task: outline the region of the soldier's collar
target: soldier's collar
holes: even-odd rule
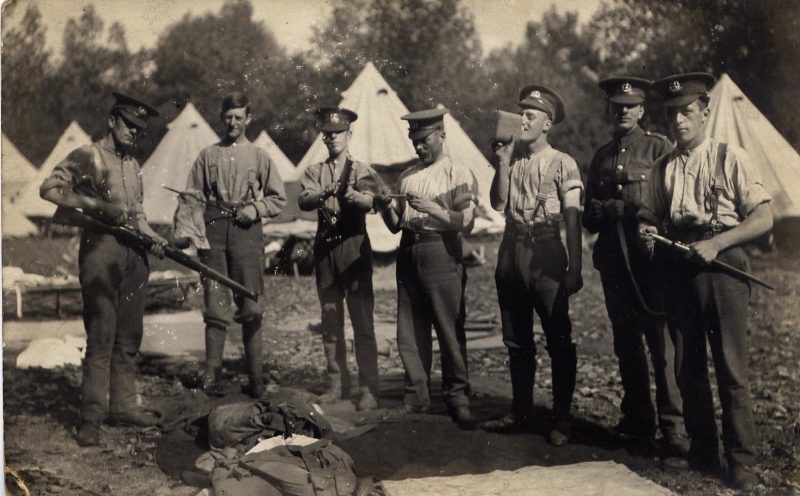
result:
[[[113,154],[120,158],[125,158],[129,156],[129,150],[124,147],[118,148],[110,132],[100,139],[98,143],[100,147]]]
[[[640,138],[645,132],[638,124],[626,134],[614,137],[615,141],[622,146],[626,146],[636,139]]]

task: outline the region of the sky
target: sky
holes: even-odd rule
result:
[[[106,28],[116,21],[124,26],[129,48],[133,51],[155,45],[160,34],[186,14],[199,15],[208,12],[218,12],[225,0],[3,0],[2,30],[18,25],[28,5],[37,5],[47,30],[47,46],[55,54],[59,53],[63,31],[68,19],[79,17],[85,5],[93,4],[98,14],[105,22]],[[485,53],[508,44],[518,44],[523,38],[527,21],[541,19],[541,15],[553,4],[553,0],[462,0],[462,4],[473,12],[478,33]],[[292,53],[310,48],[314,26],[324,26],[332,10],[331,2],[324,0],[252,0],[255,18],[272,31],[278,41]],[[581,22],[587,21],[600,4],[601,0],[557,0],[557,9],[562,12],[577,11]]]

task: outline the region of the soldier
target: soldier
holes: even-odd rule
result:
[[[81,395],[81,423],[76,440],[80,446],[100,445],[100,427],[108,414],[108,423],[115,425],[152,426],[158,420],[136,406],[135,361],[142,339],[146,284],[149,276],[149,265],[145,249],[132,245],[110,233],[87,227],[82,231],[79,258],[80,278],[87,343],[83,367],[83,379]],[[149,250],[161,258],[166,241],[152,230],[146,220],[142,205],[143,194],[140,165],[130,154],[133,144],[151,116],[157,116],[158,112],[140,100],[114,91],[115,102],[108,118],[108,131],[104,137],[91,145],[77,149],[58,165],[40,187],[40,196],[62,207],[76,208],[111,225],[129,225],[157,241]]]
[[[665,325],[662,288],[654,266],[637,248],[636,214],[647,191],[647,178],[655,160],[674,148],[666,137],[642,129],[638,123],[644,114],[645,96],[652,82],[637,77],[615,77],[600,81],[599,86],[606,94],[606,117],[613,128],[613,140],[596,151],[589,169],[582,224],[590,232],[599,234],[593,253],[593,264],[600,273],[608,314],[612,324],[615,353],[618,359],[624,394],[621,406],[623,417],[613,430],[623,435],[652,442],[656,431],[656,413],[651,400],[648,362],[642,337],[646,340],[654,368],[658,422],[663,438],[665,460],[679,463],[685,456],[688,445],[682,421],[682,407],[674,367],[674,347]]]
[[[261,219],[274,217],[280,213],[286,201],[283,183],[274,165],[265,151],[253,145],[245,136],[246,127],[252,119],[247,95],[236,91],[222,99],[221,118],[225,126],[225,136],[221,141],[202,150],[195,162],[187,180],[187,190],[201,191],[207,203],[205,212],[206,234],[211,249],[197,250],[202,262],[243,285],[258,295],[263,292],[264,246]],[[203,388],[208,391],[217,392],[217,379],[221,368],[227,329],[232,321],[241,324],[250,387],[248,393],[253,397],[260,397],[264,391],[262,363],[263,338],[262,331],[262,309],[260,303],[237,293],[233,296],[237,312],[230,318],[230,290],[204,277],[206,364],[202,377]]]
[[[657,161],[651,173],[646,204],[638,213],[641,242],[650,254],[654,253],[654,234],[659,233],[673,240],[688,244],[692,250],[689,258],[655,249],[656,260],[670,267],[665,278],[668,316],[674,322],[676,333],[676,366],[683,399],[685,425],[691,440],[689,463],[696,468],[718,473],[720,464],[717,430],[707,365],[706,340],[710,346],[716,374],[722,411],[723,446],[728,465],[729,483],[734,487],[750,491],[756,482],[753,466],[757,439],[747,375],[747,316],[750,291],[749,283],[710,268],[707,264],[717,259],[744,270],[749,262],[742,246],[769,231],[772,226],[769,195],[760,179],[757,167],[743,150],[704,136],[709,113],[709,89],[716,80],[708,73],[690,73],[666,77],[655,82],[652,87],[663,99],[668,126],[677,141],[677,148]]]
[[[519,98],[523,125],[520,140],[524,146],[524,155],[513,157],[516,140],[496,147],[497,167],[491,190],[492,207],[506,213],[506,226],[499,250],[495,276],[501,315],[504,342],[508,349],[513,398],[511,411],[503,418],[482,423],[484,429],[496,431],[511,431],[530,428],[533,422],[533,395],[536,350],[533,337],[533,311],[539,315],[552,361],[553,403],[554,423],[547,440],[556,447],[568,444],[570,426],[569,413],[576,380],[576,351],[571,336],[572,328],[568,313],[568,297],[582,288],[581,259],[580,201],[583,185],[577,165],[572,157],[551,147],[548,141],[548,135],[553,125],[562,121],[565,114],[564,104],[556,92],[544,86],[532,85],[522,89]],[[566,223],[567,251],[562,244],[559,225],[562,218]]]
[[[409,136],[420,160],[401,174],[396,188],[398,199],[379,201],[386,224],[392,232],[403,231],[397,258],[398,314],[397,344],[405,370],[406,394],[400,413],[424,413],[430,410],[430,375],[432,359],[431,324],[435,330],[441,351],[442,371],[442,392],[451,417],[462,427],[471,428],[475,424],[469,408],[469,384],[467,366],[465,325],[465,303],[466,271],[463,262],[459,233],[471,231],[474,221],[474,211],[478,196],[476,180],[469,169],[454,162],[444,151],[445,133],[442,117],[449,111],[445,109],[432,109],[410,113],[401,118],[409,122]]]
[[[302,190],[299,199],[300,209],[307,211],[318,209],[318,226],[314,244],[314,258],[317,289],[321,307],[323,341],[329,379],[329,389],[322,398],[322,402],[330,402],[349,397],[350,376],[346,358],[347,349],[344,332],[344,299],[347,305],[354,331],[355,352],[359,373],[359,393],[358,410],[372,410],[376,408],[379,389],[377,351],[373,319],[374,299],[372,285],[372,252],[366,229],[365,214],[373,208],[373,198],[377,183],[373,172],[369,166],[352,160],[348,151],[348,143],[352,135],[350,124],[358,118],[356,113],[344,108],[322,107],[315,112],[329,156],[326,161],[308,166],[301,182]]]

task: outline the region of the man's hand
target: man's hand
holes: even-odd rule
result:
[[[580,270],[576,270],[571,268],[567,270],[565,279],[565,283],[567,294],[568,296],[577,293],[583,286],[583,281],[582,276]]]
[[[509,164],[511,160],[513,154],[515,142],[515,139],[512,135],[512,139],[509,143],[496,142],[492,143],[492,149],[500,164]]]
[[[619,219],[624,217],[625,205],[624,200],[611,199],[606,201],[603,205],[603,212],[604,216],[611,220]]]
[[[431,215],[434,211],[442,209],[436,202],[430,199],[419,196],[417,193],[409,192],[407,198],[408,205],[412,208],[422,213]]]
[[[98,201],[96,206],[92,209],[90,213],[105,223],[114,226],[118,226],[123,225],[127,222],[129,213],[127,208],[123,205],[118,205],[103,201]]]
[[[339,181],[334,181],[323,188],[319,193],[320,202],[328,198],[335,194],[339,187]]]
[[[253,204],[249,204],[237,210],[237,215],[235,221],[238,224],[244,227],[248,227],[253,223],[259,218],[258,212],[256,208]]]
[[[601,221],[604,216],[604,206],[602,201],[594,198],[590,200],[589,209],[589,217],[592,221],[597,222]]]
[[[154,242],[154,243],[149,246],[148,251],[153,255],[160,259],[164,259],[165,249],[169,242],[164,238],[156,234],[157,235],[150,235]]]
[[[688,245],[692,252],[689,257],[696,261],[704,264],[708,264],[714,261],[718,256],[720,249],[714,239],[698,241]]]
[[[655,242],[653,235],[658,234],[658,229],[654,226],[646,224],[639,224],[638,234],[638,240],[640,248],[647,253],[652,260],[653,254],[654,256]]]
[[[373,199],[373,203],[375,208],[381,210],[385,210],[391,206],[393,198],[389,196],[389,191],[381,191],[375,195]]]

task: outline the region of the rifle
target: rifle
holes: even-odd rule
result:
[[[752,282],[771,290],[776,288],[753,275],[741,270],[721,261],[714,259],[710,265],[719,269],[723,272],[734,277]],[[655,241],[664,245],[669,246],[687,255],[692,252],[690,247],[680,242],[671,240],[657,234],[651,234]]]
[[[336,231],[336,225],[339,219],[336,213],[327,208],[323,205],[319,206],[319,211],[322,222],[320,222],[321,234],[321,238],[327,242],[334,242],[341,239],[341,234]],[[340,177],[337,181],[337,186],[331,196],[340,199],[346,192],[352,170],[353,163],[351,159],[347,158]]]
[[[154,239],[129,225],[113,226],[109,225],[75,209],[66,209],[59,206],[57,218],[59,222],[67,222],[71,225],[90,228],[119,236],[133,243],[147,248],[156,243]],[[174,247],[168,246],[164,248],[165,256],[184,266],[257,302],[258,296],[243,285],[229,278],[223,274],[185,254]]]
[[[163,188],[175,193],[182,197],[190,196],[196,199],[201,203],[208,206],[212,206],[218,209],[227,216],[232,217],[236,217],[237,213],[235,209],[227,207],[223,205],[218,202],[208,200],[194,195],[189,192],[183,191],[178,190],[167,186],[162,186]]]

